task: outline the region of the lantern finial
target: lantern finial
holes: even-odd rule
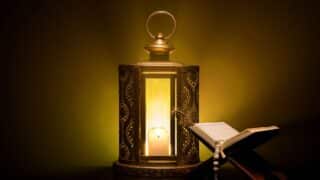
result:
[[[150,55],[150,60],[156,60],[154,61],[165,60],[163,61],[169,60],[169,54],[173,52],[175,48],[171,45],[169,45],[168,41],[172,36],[175,32],[176,26],[176,21],[173,15],[167,11],[163,11],[162,10],[158,11],[155,11],[149,15],[149,16],[146,22],[146,30],[149,35],[154,41],[146,46],[145,47],[145,48],[148,52]],[[162,15],[160,14],[167,15],[172,18],[173,24],[173,28],[171,32],[171,33],[166,36],[162,33],[160,32],[155,35],[150,32],[149,26],[149,22],[152,18],[153,16],[158,15]]]

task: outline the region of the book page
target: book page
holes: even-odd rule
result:
[[[239,132],[235,129],[231,127],[231,126],[224,122],[214,122],[210,123],[195,123],[194,126],[202,131],[214,141],[218,141],[222,140],[224,141],[239,134]]]
[[[225,122],[214,122],[212,123],[196,123],[192,126],[189,127],[198,137],[201,141],[205,143],[205,145],[212,149],[214,149],[217,141],[224,141],[222,145],[224,149],[228,148],[236,144],[241,141],[243,148],[250,147],[248,148],[253,148],[258,145],[264,142],[276,134],[280,127],[274,126],[265,126],[252,128],[248,128],[240,132],[233,128]]]
[[[265,127],[248,128],[242,131],[237,135],[227,140],[224,144],[224,148],[230,147],[231,146],[237,142],[242,140],[254,134],[268,132],[272,131],[277,130],[280,128],[276,126],[263,126]]]

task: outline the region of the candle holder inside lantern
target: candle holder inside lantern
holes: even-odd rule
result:
[[[176,25],[176,21],[173,15],[166,11],[156,11],[148,16],[146,23],[146,28],[148,33],[153,40],[153,42],[145,47],[150,56],[150,61],[142,62],[130,65],[119,65],[119,159],[114,166],[117,172],[131,175],[146,176],[177,176],[186,174],[199,165],[199,145],[196,139],[186,127],[186,123],[194,123],[198,122],[199,66],[188,66],[175,62],[169,61],[169,56],[174,49],[168,42],[168,41],[175,31]],[[174,26],[172,32],[166,36],[162,33],[152,34],[149,29],[149,22],[155,15],[166,15],[171,17]]]

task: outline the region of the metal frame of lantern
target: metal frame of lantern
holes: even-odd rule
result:
[[[154,42],[144,48],[150,53],[150,61],[137,63],[132,65],[119,65],[119,159],[114,165],[116,172],[123,174],[142,176],[179,176],[184,175],[190,172],[199,165],[199,146],[197,140],[190,131],[186,128],[187,124],[198,122],[199,93],[199,66],[185,66],[179,63],[169,61],[169,54],[175,49],[166,42],[174,33],[176,23],[173,15],[166,11],[156,11],[148,17],[146,25],[147,31],[154,40]],[[147,123],[146,78],[156,79],[157,78],[170,80],[170,116],[169,121],[170,130],[168,131],[170,138],[169,149],[169,155],[153,156],[146,153],[147,136],[146,125]],[[165,37],[159,32],[156,37],[149,31],[148,24],[150,19],[154,16],[160,14],[168,15],[173,19],[174,27],[172,33]]]
[[[146,114],[146,103],[147,105],[146,98],[146,79],[166,79],[170,81],[170,97],[176,97],[177,69],[174,67],[159,67],[141,66],[142,71],[141,76],[141,84],[140,88],[141,94],[141,127],[141,135],[140,133],[141,141],[140,145],[141,153],[141,161],[146,162],[144,163],[159,161],[166,161],[170,163],[170,161],[176,161],[175,151],[176,153],[176,142],[177,140],[175,136],[176,128],[176,122],[175,113],[170,113],[170,133],[169,131],[170,139],[170,147],[171,151],[169,151],[167,156],[157,156],[147,155],[146,151],[147,137],[146,128],[147,121]],[[170,98],[170,112],[174,111],[176,104],[176,98]]]

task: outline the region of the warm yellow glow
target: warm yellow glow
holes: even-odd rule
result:
[[[178,72],[169,72],[171,71],[162,72],[158,71],[160,72],[156,71],[151,71],[149,72],[145,71],[147,72],[143,72],[143,74],[175,74]]]
[[[163,156],[168,156],[170,153],[168,150],[169,140],[170,140],[168,132],[165,128],[152,128],[150,129],[149,130],[148,138],[149,140],[149,146],[148,144],[149,152],[152,154],[150,155]],[[169,149],[169,151],[171,150]],[[169,147],[170,148],[170,145]]]
[[[145,99],[146,107],[146,136],[145,155],[149,156],[168,156],[171,154],[170,141],[170,115],[171,103],[170,92],[171,94],[170,87],[170,78],[146,78],[145,85],[145,95],[146,101]]]

